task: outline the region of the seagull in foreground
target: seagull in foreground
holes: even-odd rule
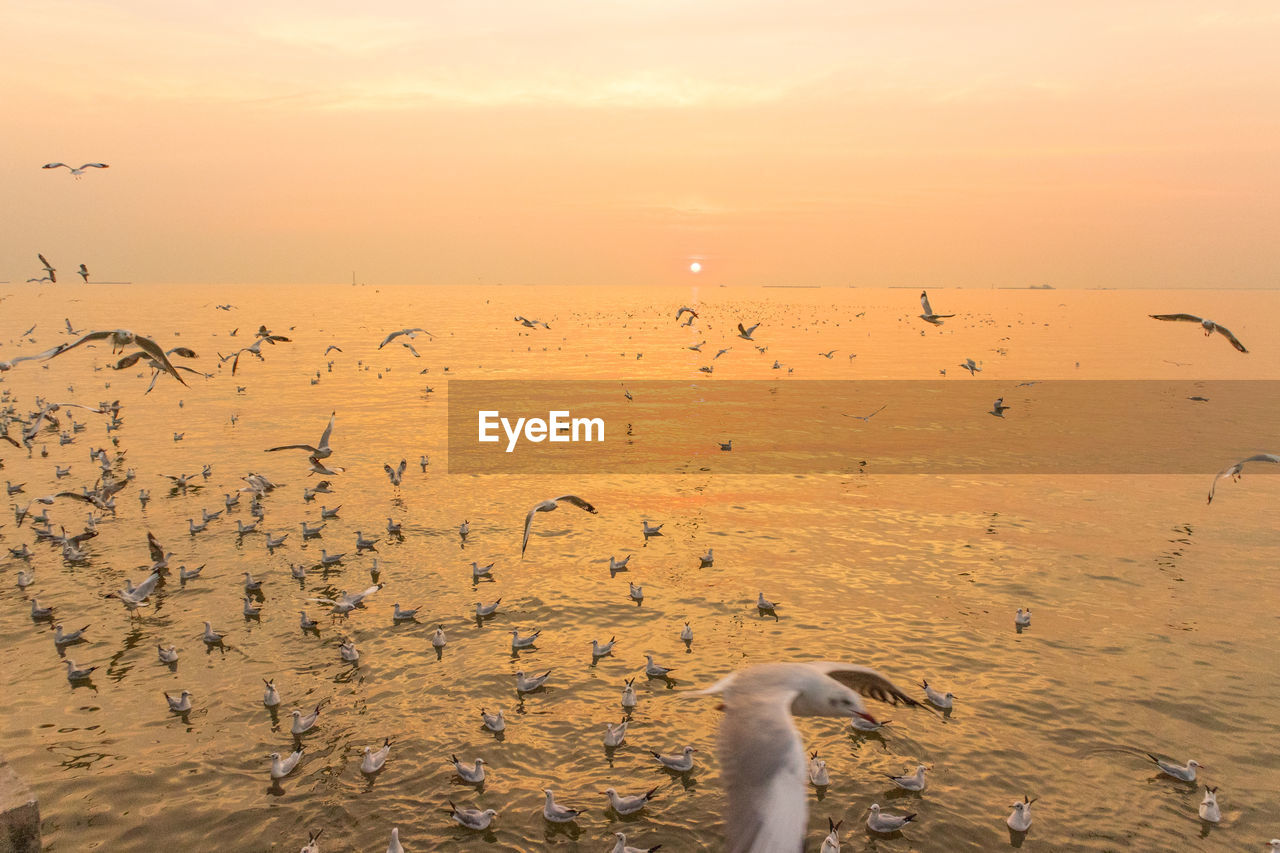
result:
[[[474,766],[469,766],[460,761],[455,754],[450,756],[450,762],[454,768],[458,776],[465,782],[473,784],[478,784],[484,782],[486,777],[484,766],[486,762],[482,759],[478,758],[474,761]]]
[[[1221,812],[1216,799],[1217,787],[1212,787],[1205,785],[1205,791],[1204,798],[1199,807],[1198,813],[1200,818],[1205,821],[1212,823],[1219,823],[1221,820]]]
[[[661,843],[651,847],[641,848],[628,845],[625,833],[621,831],[615,831],[614,834],[616,841],[614,846],[608,853],[652,853],[662,847]]]
[[[382,769],[389,754],[391,743],[390,739],[386,737],[382,746],[376,750],[370,747],[364,747],[361,765],[361,772],[367,774],[374,774]]]
[[[1190,314],[1182,313],[1174,314],[1154,314],[1149,316],[1154,319],[1165,321],[1179,321],[1199,323],[1205,331],[1205,336],[1209,338],[1215,331],[1223,335],[1235,349],[1242,353],[1249,352],[1240,341],[1226,328],[1217,324],[1213,321]]]
[[[840,853],[840,845],[839,830],[844,820],[837,822],[829,817],[828,820],[829,828],[829,832],[823,841],[819,853]]]
[[[954,314],[942,315],[934,313],[930,305],[926,291],[922,291],[920,298],[923,313],[919,315],[921,319],[935,325],[941,325],[941,319],[954,317]]]
[[[264,452],[272,452],[290,449],[305,449],[313,459],[326,459],[333,453],[328,443],[330,438],[336,416],[336,411],[331,414],[330,420],[319,441],[317,446],[302,444],[286,445],[269,448]]]
[[[78,167],[72,167],[68,164],[61,162],[53,162],[45,164],[40,168],[44,169],[54,169],[60,167],[68,168],[70,174],[78,178],[86,174],[85,170],[91,168],[102,169],[109,168],[109,164],[95,162],[85,163]]]
[[[165,352],[154,340],[123,329],[94,331],[85,334],[72,343],[60,345],[47,357],[52,358],[85,343],[101,340],[111,340],[113,354],[131,346],[136,346],[142,350],[160,370],[170,374],[182,384],[187,385],[168,358]]]
[[[914,813],[903,815],[896,815],[881,812],[879,804],[872,804],[867,822],[867,827],[875,833],[890,834],[901,829],[918,816]]]
[[[453,819],[459,824],[469,829],[480,831],[487,829],[498,812],[492,809],[481,810],[470,808],[460,808],[449,800]]]
[[[271,765],[270,774],[271,778],[277,780],[285,777],[294,770],[304,754],[301,748],[291,754],[286,758],[282,758],[279,753],[272,753],[267,757],[271,759]]]
[[[1188,761],[1185,765],[1179,765],[1175,763],[1162,760],[1154,755],[1147,753],[1147,755],[1159,768],[1165,774],[1181,781],[1195,782],[1198,768],[1204,767],[1194,759]]]
[[[729,800],[726,850],[730,853],[761,853],[801,849],[807,827],[806,754],[791,716],[857,716],[876,723],[864,706],[862,695],[891,704],[919,705],[880,673],[870,668],[835,662],[764,663],[733,673],[696,695],[720,695],[726,712],[720,728],[721,765]]]
[[[1252,456],[1240,461],[1218,473],[1213,480],[1207,502],[1212,503],[1216,486],[1220,480],[1230,477],[1234,483],[1238,481],[1242,475],[1242,469],[1245,464],[1252,462],[1261,462],[1280,463],[1280,455],[1263,453]]]
[[[737,326],[740,338],[750,341],[753,340],[752,336],[755,330],[759,327],[760,323],[755,324],[749,328],[745,328],[741,322]]]
[[[914,773],[900,776],[894,776],[890,774],[885,774],[895,785],[904,790],[918,792],[924,790],[927,784],[925,779],[926,765],[918,765]]]
[[[942,693],[929,686],[927,680],[920,682],[925,692],[927,700],[937,707],[946,710],[953,708],[954,695],[950,692]]]
[[[643,809],[648,802],[653,799],[659,787],[655,787],[642,794],[629,796],[619,795],[614,788],[607,788],[603,793],[608,797],[611,808],[620,816],[630,815]]]
[[[387,848],[386,853],[404,853],[404,849],[399,839],[398,831],[398,827],[393,827]]]
[[[1026,832],[1030,828],[1032,821],[1030,806],[1037,799],[1028,799],[1025,794],[1023,801],[1012,804],[1013,811],[1006,820],[1008,827],[1017,832]]]
[[[692,746],[685,746],[680,753],[669,754],[665,755],[650,749],[651,755],[668,770],[683,773],[690,771],[693,766],[693,755],[696,751]]]
[[[408,336],[411,340],[416,338],[418,333],[426,334],[429,337],[434,337],[431,333],[421,328],[406,328],[389,333],[378,346],[379,350],[399,336]]]
[[[543,809],[544,818],[553,823],[568,823],[574,821],[584,811],[555,803],[552,789],[548,788],[543,790],[546,797]]]
[[[536,513],[553,511],[557,509],[560,501],[567,502],[593,514],[599,514],[594,506],[582,499],[574,495],[564,495],[551,499],[542,501],[534,506],[528,513],[525,520],[522,547],[522,558],[529,540],[531,524]]]

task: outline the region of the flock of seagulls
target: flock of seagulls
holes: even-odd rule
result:
[[[827,761],[804,746],[794,717],[836,717],[860,732],[877,732],[890,722],[873,714],[866,700],[904,709],[952,710],[958,697],[921,680],[918,699],[874,669],[842,662],[792,662],[749,665],[688,696],[713,696],[721,703],[720,780],[727,794],[726,849],[734,853],[765,853],[803,849],[809,822],[809,787],[826,788],[832,779]],[[47,513],[14,506],[19,528],[30,517],[36,537],[59,546],[69,566],[92,559],[86,551],[100,520],[114,513],[116,496],[137,479],[132,469],[120,477],[119,460],[103,449],[92,454],[102,470],[93,486],[34,499],[45,507],[62,500],[80,501],[99,513],[82,534],[54,533]],[[5,372],[29,361],[49,361],[75,348],[101,344],[125,355],[114,364],[119,371],[143,362],[153,369],[152,386],[163,373],[186,385],[181,372],[196,373],[172,360],[198,357],[184,346],[165,350],[155,339],[120,328],[85,332],[46,351],[0,363]],[[264,501],[279,485],[261,474],[249,472],[238,492],[226,494],[223,508],[188,520],[189,535],[196,537],[247,496],[254,521],[236,520],[236,536],[263,535],[268,551],[286,547],[289,534],[260,531]],[[172,553],[148,532],[149,565],[142,580],[102,594],[122,604],[130,620],[141,620],[165,587]],[[293,747],[265,755],[264,774],[277,783],[290,777],[307,758],[303,738],[322,724],[325,702],[288,712]],[[58,429],[57,411],[75,405],[40,402],[36,411],[25,418],[11,403],[0,415],[9,444],[30,449],[43,428]],[[304,597],[301,603],[325,605],[332,621],[365,618],[383,587],[375,558],[372,584],[362,590]],[[276,444],[263,452],[305,451],[309,474],[337,477],[346,469],[330,464],[336,409],[316,443]],[[600,743],[608,750],[624,746],[638,703],[633,676],[621,686],[622,718],[605,723]],[[637,815],[662,796],[658,786],[621,792],[612,786],[602,792],[610,810],[620,816]],[[874,802],[866,808],[866,827],[873,834],[896,835],[921,821],[917,812],[896,813]],[[519,552],[526,556],[535,516],[569,505],[598,516],[597,506],[574,494],[537,501],[524,517]],[[488,831],[501,812],[448,802],[445,812],[455,824],[478,833]],[[656,766],[676,776],[690,773],[699,759],[696,748],[684,744],[672,751],[648,750]],[[243,619],[258,619],[267,601],[263,578],[244,571],[241,601]],[[393,760],[394,738],[387,736],[361,750],[359,771],[373,777]],[[450,754],[446,763],[463,783],[480,786],[487,778],[487,760]],[[556,800],[555,790],[545,787],[542,815],[549,824],[573,824],[587,811]],[[537,671],[516,670],[513,685],[517,697],[546,690],[558,667]],[[916,794],[926,791],[929,766],[918,762],[901,775],[884,774],[896,789]],[[1193,759],[1182,764],[1148,755],[1162,775],[1195,784],[1202,765]],[[246,351],[262,360],[261,346],[291,342],[261,326],[252,344],[220,358],[235,367]],[[1159,320],[1199,322],[1207,334],[1220,333],[1241,353],[1248,352],[1226,328],[1190,314],[1150,315]],[[1024,794],[1004,821],[1013,833],[1030,832],[1032,798]],[[1280,455],[1257,453],[1216,474],[1208,498],[1223,479],[1238,480],[1246,463],[1280,462]],[[189,715],[200,698],[184,689],[162,695],[171,714]],[[485,731],[500,735],[509,725],[503,709],[481,708],[478,717]],[[69,631],[59,622],[52,637],[59,651],[83,641],[92,624]],[[1222,820],[1215,787],[1206,786],[1198,817],[1213,824]],[[65,656],[66,679],[73,684],[88,683],[100,666],[84,666]],[[342,507],[321,506],[319,525],[300,524],[302,539],[317,537]],[[518,625],[510,630],[512,655],[535,647],[542,630],[522,634]],[[842,822],[830,820],[820,843],[823,853],[839,853]],[[199,638],[208,647],[224,647],[228,632],[205,620]],[[175,493],[185,493],[197,477],[210,478],[208,465],[200,474],[164,474]],[[273,712],[285,702],[273,678],[265,679],[261,704]],[[177,670],[181,649],[163,641],[155,643],[158,662]],[[385,335],[377,350],[399,339],[417,357],[409,343],[426,329],[404,328]],[[361,657],[355,641],[345,636],[336,648],[341,661],[358,667]],[[646,654],[643,676],[668,681],[674,670]],[[420,609],[395,602],[389,610],[392,624],[415,621]],[[617,635],[604,642],[591,639],[591,661],[614,655]],[[956,314],[936,314],[922,291],[920,319],[936,326]],[[482,622],[500,612],[501,597],[488,604],[477,600],[474,617]],[[54,608],[29,599],[32,620],[52,623]],[[357,530],[353,553],[376,552],[379,541]],[[450,642],[444,624],[437,624],[429,642],[439,656]],[[339,566],[350,554],[321,551],[315,569]],[[383,466],[393,487],[401,487],[408,461]],[[492,579],[495,564],[471,563],[473,583]],[[642,540],[663,536],[663,524],[640,519]],[[297,621],[303,632],[319,631],[321,623],[302,607]],[[657,850],[629,845],[626,832],[614,831],[613,851]],[[86,409],[121,423],[119,402]],[[757,593],[756,609],[775,616],[782,603]],[[203,567],[177,567],[179,583],[199,581]],[[17,572],[17,585],[24,590],[38,584],[34,568]],[[753,342],[762,324],[737,324],[738,338]],[[304,501],[332,491],[327,480],[306,488]],[[320,853],[322,829],[309,833],[305,853]],[[609,556],[610,575],[626,570],[630,557]],[[638,605],[645,599],[644,585],[628,582],[629,597]],[[53,162],[43,168],[67,167],[74,176],[107,165],[88,163],[77,169]],[[1019,630],[1030,626],[1031,610],[1018,609],[1013,621]],[[30,560],[34,554],[26,544],[9,550],[11,559]],[[398,827],[391,827],[387,851],[403,851]],[[697,558],[700,569],[714,567],[715,556],[711,548]],[[387,518],[387,537],[404,537],[399,521]],[[693,642],[693,626],[686,620],[678,636],[686,645]],[[521,327],[551,329],[547,323],[516,316]],[[685,305],[675,315],[692,323],[700,315]],[[291,566],[291,577],[305,581],[309,566]],[[1001,418],[1009,408],[999,397],[990,413]],[[886,408],[882,406],[865,415],[845,415],[866,423]],[[22,424],[21,441],[8,435],[10,423]],[[983,368],[971,358],[960,365],[974,374]],[[8,496],[22,494],[24,484],[9,483]],[[461,541],[471,535],[468,521],[457,528]],[[143,506],[152,498],[140,487],[138,497]],[[40,255],[51,280],[56,272]],[[58,466],[58,480],[72,472]],[[818,354],[831,359],[836,349]]]

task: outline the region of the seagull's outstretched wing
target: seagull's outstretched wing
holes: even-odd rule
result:
[[[1208,503],[1211,503],[1214,497],[1216,486],[1219,481],[1228,477],[1234,477],[1242,473],[1243,466],[1248,462],[1263,462],[1280,463],[1280,455],[1274,454],[1256,454],[1230,466],[1217,474],[1212,482],[1208,497]]]
[[[766,689],[752,692],[751,701],[730,709],[721,726],[720,739],[721,775],[730,796],[726,817],[726,852],[731,853],[802,853],[808,821],[804,750],[788,711],[797,691],[780,688]]]
[[[565,495],[554,498],[554,502],[567,502],[584,510],[593,514],[598,514],[597,510],[588,502],[574,495]]]
[[[915,706],[920,704],[896,686],[887,678],[871,668],[836,662],[819,662],[812,664],[828,676],[864,696],[892,705],[902,703],[909,706]]]
[[[1187,322],[1202,323],[1203,319],[1197,316],[1185,313],[1176,313],[1174,314],[1157,314],[1149,315],[1151,318],[1164,321],[1182,321]]]
[[[932,316],[933,314],[927,295],[928,292],[922,291],[920,299],[923,312],[926,315]]]
[[[152,340],[141,336],[135,336],[135,343],[164,370],[185,386],[186,382],[181,377],[168,358],[163,349]]]
[[[1226,337],[1235,349],[1243,353],[1249,352],[1244,346],[1227,328],[1215,323],[1214,330]]]
[[[70,165],[60,162],[52,162],[42,166],[43,169],[52,169],[60,167],[65,167],[71,169]]]
[[[523,558],[530,536],[531,524],[535,514],[540,511],[547,511],[547,504],[551,502],[541,502],[533,507],[527,514],[524,525],[521,554]],[[554,508],[554,503],[552,503],[550,508]]]
[[[322,434],[320,441],[320,447],[328,447],[330,437],[336,417],[336,410],[331,413],[331,418],[326,428]]]
[[[104,163],[95,162],[91,163],[86,163],[78,167],[82,170],[86,168],[109,168],[109,165]]]

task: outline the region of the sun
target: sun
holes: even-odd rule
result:
[[[694,274],[698,274],[702,270],[702,266],[700,262],[695,261],[690,264],[689,268],[690,272]]]

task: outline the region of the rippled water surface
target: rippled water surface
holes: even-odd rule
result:
[[[802,738],[828,761],[833,784],[810,795],[810,850],[817,850],[828,816],[845,820],[845,850],[1257,850],[1280,831],[1276,734],[1280,478],[1249,473],[1205,505],[1209,475],[877,476],[873,458],[860,475],[448,475],[445,416],[449,378],[695,379],[719,348],[715,378],[777,379],[969,379],[956,365],[972,356],[988,379],[1280,379],[1280,353],[1263,315],[1280,307],[1276,294],[937,290],[933,307],[959,315],[939,328],[921,323],[915,290],[262,287],[72,287],[36,291],[9,285],[0,316],[0,361],[67,341],[63,318],[82,329],[128,328],[195,349],[212,378],[181,387],[165,376],[148,395],[146,370],[111,371],[108,347],[81,347],[47,363],[21,362],[0,383],[24,418],[38,395],[56,402],[122,401],[123,429],[108,435],[101,415],[63,409],[88,427],[66,446],[48,429],[28,452],[0,443],[4,479],[27,486],[10,503],[95,483],[91,449],[106,446],[137,474],[74,566],[6,512],[0,614],[1,674],[0,750],[39,794],[47,850],[297,850],[320,827],[324,850],[382,851],[394,825],[408,850],[608,850],[619,827],[633,844],[682,851],[719,849],[724,801],[715,753],[716,702],[680,695],[747,664],[778,659],[834,659],[874,665],[906,688],[925,678],[958,696],[952,714],[871,708],[893,720],[882,735],[857,736],[839,719],[801,719]],[[265,530],[290,537],[270,553],[260,532],[236,537],[249,500],[192,537],[186,519],[217,509],[250,470],[285,484],[262,500]],[[263,453],[271,445],[315,441],[335,409],[333,493],[304,503],[305,453]],[[1200,760],[1223,805],[1223,824],[1208,828],[1195,817],[1202,789],[1158,777],[1145,751]],[[138,619],[103,594],[146,576],[148,530],[174,553],[171,573]],[[292,749],[288,711],[325,704],[298,771],[273,786],[265,755]],[[98,666],[90,683],[70,687],[49,624],[28,617],[33,596],[69,629],[89,625],[86,642],[64,649],[78,664]],[[341,623],[305,598],[367,587],[375,555],[386,587]],[[1203,312],[1227,324],[1253,350],[1246,356],[1193,327],[1146,320],[1153,311]],[[523,515],[536,501],[571,491],[596,504],[598,516],[567,508],[537,517],[526,558],[519,556]],[[876,839],[862,829],[871,802],[920,815],[903,835]],[[604,723],[620,720],[623,681],[635,676],[640,699],[622,748],[602,748]],[[242,358],[236,376],[215,355],[248,344],[259,323],[294,340]],[[488,834],[458,829],[442,809],[448,800],[500,812]],[[627,794],[659,787],[646,812],[620,820],[599,792],[610,785]],[[589,811],[568,829],[543,822],[541,789]],[[1003,819],[1023,793],[1039,798],[1030,834],[1012,840]],[[933,769],[923,795],[894,792],[884,777],[923,762]],[[673,777],[648,755],[691,745],[699,750],[693,773]],[[491,776],[481,790],[459,783],[446,758],[488,761]],[[1274,423],[1257,424],[1255,446],[1224,448],[1221,463],[1280,447]],[[63,498],[47,509],[53,528],[83,529],[86,505]],[[264,580],[261,618],[241,616],[243,571]],[[359,772],[360,751],[392,738],[389,763],[374,779]],[[340,565],[291,580],[290,563],[317,564],[321,549],[347,555]],[[517,698],[514,672],[550,670],[546,690]],[[300,522],[319,523],[321,504],[342,509],[317,539],[301,540]],[[502,738],[481,728],[479,708],[504,709],[510,724]],[[285,700],[278,717],[262,706],[262,679],[274,678]],[[408,348],[378,341],[405,325],[430,329]],[[674,668],[671,684],[643,678],[645,653]],[[543,631],[536,648],[512,655],[510,629]],[[227,632],[225,647],[208,651],[198,636],[204,619]],[[161,692],[192,691],[192,713],[170,714]],[[735,335],[737,321],[758,322],[763,354]],[[207,462],[213,474],[175,491],[161,474],[197,474]],[[618,637],[614,655],[592,663],[590,641]],[[498,616],[477,625],[473,605],[502,597]],[[379,537],[377,554],[355,555],[356,530]],[[472,584],[470,562],[496,563],[493,581]],[[392,624],[395,603],[422,608],[417,622]],[[381,466],[409,460],[402,486],[393,488]],[[179,646],[176,669],[158,663],[156,644]],[[779,603],[776,620],[753,607],[759,591]],[[672,319],[682,303],[701,312],[691,329]],[[176,565],[207,565],[199,579],[179,582]],[[358,666],[340,660],[342,637],[358,644]],[[1032,608],[1031,629],[1014,631],[1015,608]],[[610,577],[609,556],[630,556],[629,571]],[[662,537],[643,541],[641,520],[664,524]],[[299,630],[299,609],[321,620],[317,633]],[[449,638],[439,657],[429,642],[438,623]],[[518,313],[550,324],[530,331],[511,321]],[[386,537],[388,516],[404,523],[402,541]],[[17,571],[34,567],[35,585],[17,589]],[[628,598],[628,581],[645,587],[641,606]],[[695,633],[689,648],[677,636],[687,620]],[[29,561],[7,556],[28,542]]]

